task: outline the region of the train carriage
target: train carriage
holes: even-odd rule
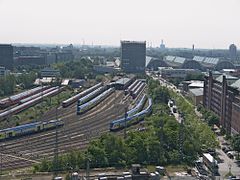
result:
[[[65,108],[69,106],[75,102],[79,100],[79,98],[80,98],[88,94],[89,93],[90,93],[103,85],[102,81],[101,83],[99,83],[87,89],[72,97],[66,100],[62,101],[62,107]]]
[[[115,88],[111,88],[105,91],[101,94],[96,97],[90,101],[82,105],[78,106],[77,107],[77,114],[79,115],[89,110],[98,104],[109,95],[114,91],[115,91]]]
[[[100,94],[108,88],[105,86],[103,87],[101,87],[95,90],[87,95],[83,97],[78,100],[78,106],[79,106],[89,101]]]
[[[50,120],[52,121],[44,122],[36,122],[23,125],[17,126],[12,128],[8,128],[6,129],[0,130],[0,140],[8,139],[17,137],[22,136],[28,134],[30,134],[40,132],[46,130],[52,129],[57,127],[65,125],[63,124],[65,123],[61,120]]]
[[[133,115],[126,118],[127,119],[123,118],[120,119],[116,120],[115,120],[110,123],[110,131],[115,131],[121,129],[125,127],[125,125],[127,126],[131,126],[129,125],[134,124],[138,122],[151,113],[152,109],[152,100],[150,97],[148,100],[148,104],[147,108]]]
[[[147,98],[146,94],[145,93],[141,99],[134,108],[127,112],[127,116],[131,116],[137,112],[141,110],[146,102]]]

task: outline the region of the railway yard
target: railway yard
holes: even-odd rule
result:
[[[136,89],[136,93],[133,92],[134,96],[130,96],[132,92],[128,94],[123,90],[115,90],[109,94],[94,106],[90,108],[85,112],[77,116],[77,102],[70,103],[67,107],[59,107],[43,114],[41,120],[47,122],[54,119],[59,119],[65,124],[62,126],[57,126],[54,128],[40,131],[36,133],[30,133],[14,138],[4,139],[0,142],[1,168],[3,170],[7,170],[25,167],[38,163],[45,158],[49,159],[53,158],[57,147],[59,155],[60,154],[73,150],[86,148],[90,140],[98,137],[105,133],[110,131],[109,126],[112,121],[124,117],[126,107],[131,108],[136,105],[136,102],[140,100],[143,95],[145,86],[143,84],[134,82],[139,86],[137,87],[130,87]],[[117,133],[122,133],[118,131]]]

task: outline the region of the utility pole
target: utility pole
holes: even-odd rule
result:
[[[180,117],[181,115],[180,119],[181,123],[180,121],[179,136],[179,160],[182,161],[183,159],[183,148],[184,134],[184,114],[180,114],[179,112]]]
[[[127,109],[128,109],[126,105],[125,109],[124,120],[124,136],[125,140],[127,136],[126,130],[127,126]]]
[[[3,144],[1,144],[1,160],[0,164],[1,162],[0,167],[0,179],[3,179],[1,178],[2,176],[2,167],[3,155],[2,156],[3,148]]]
[[[55,138],[55,143],[54,158],[54,166],[55,176],[58,176],[58,169],[59,171],[58,166],[58,128],[59,124],[58,119],[58,111],[59,99],[59,95],[58,93],[57,100],[58,102],[56,108],[56,120],[57,120],[55,124],[56,125]],[[61,87],[58,87],[58,91],[59,89]]]
[[[87,156],[86,169],[86,179],[89,180],[90,179],[89,175],[90,177],[90,162],[88,153],[87,151]]]

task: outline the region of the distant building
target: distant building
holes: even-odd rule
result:
[[[69,61],[74,60],[74,56],[72,52],[58,52],[60,53],[56,53],[56,62],[63,61]]]
[[[131,73],[145,73],[145,69],[146,53],[146,42],[126,41],[121,41],[121,66],[124,72]]]
[[[13,70],[14,65],[13,58],[13,47],[12,45],[0,44],[0,66],[4,66],[6,69]]]
[[[41,77],[43,78],[44,77],[59,77],[60,75],[60,71],[58,70],[53,69],[49,67],[45,67],[47,68],[42,69],[40,73],[41,73]]]
[[[3,77],[9,74],[9,69],[8,71],[5,67],[1,67],[0,65],[0,77]]]
[[[15,57],[14,60],[14,62],[16,66],[29,65],[44,65],[46,64],[46,60],[45,56],[18,56],[20,57]]]
[[[164,45],[163,40],[161,40],[160,48],[161,50],[165,50],[165,43]]]
[[[165,78],[185,78],[187,75],[192,74],[200,74],[201,72],[201,71],[194,69],[179,69],[165,68],[161,68],[159,72],[162,77]]]
[[[176,68],[189,69],[197,69],[203,71],[212,70],[216,70],[218,71],[224,69],[234,69],[236,68],[234,64],[232,62],[218,58],[208,57],[199,56],[195,56],[191,59],[189,59],[182,57],[177,56],[173,56],[167,55],[169,56],[165,56],[163,60],[167,63],[168,66]]]
[[[189,95],[193,102],[195,106],[200,105],[198,104],[202,104],[203,98],[203,88],[193,88],[195,89],[190,89],[189,91]]]
[[[93,68],[93,70],[99,73],[108,73],[113,74],[111,73],[116,73],[121,70],[120,69],[120,68],[110,66],[102,65],[94,65]]]
[[[237,59],[237,48],[235,44],[231,44],[229,47],[229,52],[230,58],[232,61],[236,61]]]

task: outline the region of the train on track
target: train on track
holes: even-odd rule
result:
[[[42,95],[42,96],[36,98],[28,101],[22,104],[8,110],[1,113],[0,114],[0,121],[5,119],[11,116],[21,112],[22,111],[37,104],[43,100],[44,98],[49,97],[56,95],[61,92],[64,88],[65,87],[56,87],[56,89],[54,89],[54,90]]]
[[[125,117],[127,118],[123,118],[116,120],[112,121],[110,124],[110,131],[116,131],[121,129],[127,126],[127,127],[140,121],[145,117],[151,113],[152,111],[152,99],[150,98],[148,98],[148,105],[145,109],[130,116]]]
[[[1,99],[0,102],[0,108],[3,109],[4,109],[13,105],[17,104],[23,99],[29,97],[38,93],[47,89],[48,87],[49,86],[45,86],[41,87],[37,87],[26,91],[9,97],[7,98]]]
[[[68,99],[63,101],[62,103],[62,107],[65,108],[74,103],[75,102],[77,102],[80,98],[85,96],[95,90],[103,85],[102,81],[101,83],[99,83],[89,88],[84,91],[83,91],[76,95]]]
[[[107,86],[102,86],[104,87],[101,87],[95,90],[83,97],[78,100],[78,104],[77,105],[79,106],[89,101],[100,94],[106,90],[107,90]]]
[[[133,99],[137,98],[137,97],[145,87],[146,86],[145,83],[141,82],[140,86],[133,92],[132,93],[132,97]]]
[[[138,102],[136,106],[127,112],[127,116],[129,117],[133,115],[141,110],[142,110],[142,109],[144,106],[147,100],[147,97],[145,93],[139,102]]]
[[[109,88],[109,89],[105,91],[91,100],[87,102],[86,103],[79,106],[77,106],[77,114],[79,115],[89,110],[98,104],[112,93],[115,91],[115,88]]]
[[[17,126],[12,128],[8,128],[6,129],[0,130],[0,141],[13,138],[19,137],[24,135],[36,133],[52,129],[59,127],[64,125],[64,122],[61,120],[50,120],[52,121],[44,122],[36,122],[23,125]]]
[[[146,85],[144,84],[146,83],[141,80],[136,80],[127,88],[129,89],[125,90],[125,95],[130,94],[134,100],[137,96],[138,96],[145,87]]]
[[[57,89],[57,87],[54,87],[47,89],[41,92],[31,96],[23,99],[21,100],[20,100],[19,104],[23,104],[38,97],[43,96],[43,95],[48,93],[49,92],[53,91],[53,90]]]

